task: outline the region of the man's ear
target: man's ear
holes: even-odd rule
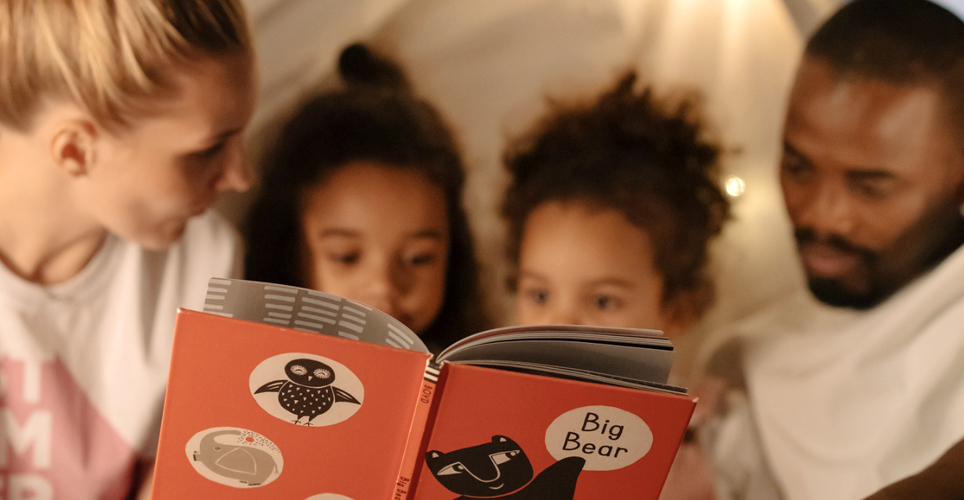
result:
[[[65,173],[71,177],[80,177],[87,174],[95,161],[98,135],[98,130],[96,125],[90,121],[82,119],[72,119],[61,122],[50,139],[50,152],[53,162]]]

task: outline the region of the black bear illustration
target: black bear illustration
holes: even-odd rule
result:
[[[285,370],[288,380],[278,380],[267,383],[258,388],[253,394],[268,392],[278,392],[278,400],[282,407],[297,417],[293,422],[299,424],[302,417],[308,417],[304,424],[311,426],[311,420],[329,410],[335,402],[343,402],[357,404],[361,404],[355,397],[343,390],[332,386],[335,379],[335,372],[326,364],[316,360],[302,358],[293,360],[286,364]]]
[[[278,470],[277,465],[273,457],[265,451],[254,447],[219,443],[216,438],[230,435],[239,436],[243,433],[239,430],[220,430],[204,435],[199,444],[199,450],[193,453],[193,459],[204,464],[211,471],[223,477],[237,480],[250,486],[257,486],[263,483],[270,475]]]
[[[461,496],[455,500],[497,497],[501,500],[573,500],[577,479],[585,463],[585,459],[578,457],[569,457],[559,461],[547,468],[533,479],[533,469],[528,458],[519,446],[511,438],[495,435],[491,442],[446,453],[430,450],[426,455],[426,464],[440,483],[449,490]]]

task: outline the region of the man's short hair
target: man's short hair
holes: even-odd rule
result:
[[[806,46],[806,54],[829,64],[844,78],[868,78],[881,80],[892,84],[918,86],[933,85],[941,91],[948,106],[950,118],[958,125],[964,138],[964,21],[949,11],[927,0],[856,0],[837,11],[812,37]]]
[[[0,123],[17,130],[27,130],[43,101],[50,99],[67,99],[82,107],[99,123],[106,126],[124,125],[141,111],[145,98],[171,85],[165,78],[174,64],[202,56],[214,57],[235,54],[252,54],[251,38],[241,0],[4,0],[0,5]]]

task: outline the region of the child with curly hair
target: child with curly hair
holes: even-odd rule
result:
[[[560,323],[661,329],[671,336],[678,334],[703,314],[713,299],[713,286],[706,274],[709,241],[719,234],[730,208],[717,183],[720,147],[706,139],[694,99],[686,99],[674,105],[658,100],[650,89],[634,91],[636,76],[632,72],[593,103],[560,107],[511,145],[505,160],[512,177],[502,208],[509,227],[508,255],[514,266],[518,319],[523,324]]]
[[[591,102],[556,106],[551,113],[511,144],[504,158],[512,179],[503,202],[503,214],[508,224],[508,255],[514,269],[513,280],[519,324],[571,324],[658,329],[673,338],[683,333],[706,312],[713,299],[712,280],[707,276],[708,244],[719,234],[729,215],[729,205],[718,184],[720,147],[707,138],[696,101],[691,96],[676,102],[658,99],[651,89],[635,90],[636,74],[628,73],[615,86]],[[712,477],[696,442],[683,444],[663,497],[712,498]]]

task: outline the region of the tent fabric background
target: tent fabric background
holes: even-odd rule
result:
[[[717,332],[720,325],[734,321],[802,286],[776,176],[785,101],[806,35],[837,5],[836,0],[354,0],[245,0],[254,26],[261,82],[259,106],[249,133],[249,145],[256,160],[270,140],[273,127],[307,94],[331,84],[333,66],[342,46],[363,40],[402,63],[419,92],[437,104],[460,136],[469,170],[466,198],[493,313],[501,324],[512,322],[512,298],[504,288],[503,227],[497,213],[506,179],[500,157],[506,138],[521,132],[546,109],[546,98],[588,98],[612,82],[622,71],[635,67],[643,79],[665,92],[680,85],[703,93],[708,118],[730,152],[725,159],[724,178],[737,175],[746,182],[746,193],[734,201],[734,217],[714,250],[714,272],[717,276],[718,302],[698,330],[680,345],[684,370],[706,332]],[[219,208],[237,222],[242,216],[250,195],[227,197]]]

